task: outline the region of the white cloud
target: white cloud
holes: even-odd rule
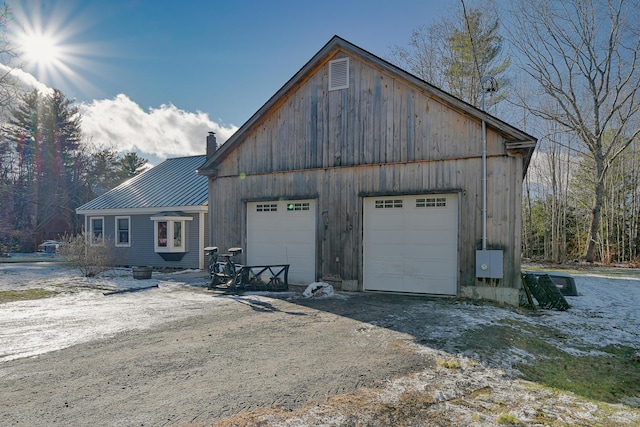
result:
[[[80,104],[79,108],[82,116],[82,132],[92,143],[102,147],[112,147],[121,152],[136,151],[144,157],[152,157],[160,160],[165,158],[204,154],[206,137],[209,131],[215,132],[218,143],[226,141],[238,128],[234,126],[223,126],[209,119],[206,113],[184,111],[171,104],[165,105],[145,111],[127,96],[119,93],[114,99],[95,100],[87,104]]]
[[[182,110],[171,104],[164,104],[157,108],[150,108],[147,112],[125,94],[119,94],[114,99],[95,100],[77,105],[82,116],[81,126],[83,134],[88,142],[102,148],[113,148],[121,153],[134,151],[143,157],[149,159],[151,164],[157,164],[168,157],[175,157],[204,154],[206,149],[206,137],[209,131],[215,132],[218,144],[225,142],[238,128],[232,125],[226,126],[212,121],[207,114],[199,111],[194,113]],[[0,63],[0,75],[13,80],[21,91],[27,92],[35,88],[44,93],[52,93],[53,89],[40,82],[32,75],[17,68],[10,68]]]

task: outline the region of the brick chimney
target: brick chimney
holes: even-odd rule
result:
[[[215,134],[213,131],[209,131],[207,136],[206,139],[206,155],[208,159],[216,150],[217,146]]]

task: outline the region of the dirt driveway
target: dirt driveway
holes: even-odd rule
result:
[[[103,336],[91,335],[70,347],[0,362],[0,425],[35,426],[162,426],[247,425],[497,425],[500,414],[509,413],[526,425],[534,425],[538,413],[553,414],[568,424],[598,425],[603,416],[625,426],[640,421],[637,411],[626,407],[605,407],[516,380],[510,367],[522,356],[510,351],[502,326],[480,335],[477,321],[486,324],[528,315],[494,306],[408,296],[354,293],[319,299],[288,295],[278,298],[257,295],[227,296],[212,293],[200,286],[173,286],[160,281],[160,286],[143,291],[106,296],[92,288],[80,291],[80,295],[95,300],[93,307],[128,307],[114,314],[120,319],[130,317],[130,327],[111,331]],[[64,300],[67,292],[49,299],[0,304],[0,343],[10,342],[10,329],[1,322],[15,313],[37,313],[38,305]],[[30,329],[42,329],[43,335],[68,326],[68,318],[55,327],[55,316],[40,324],[35,320]],[[113,321],[96,310],[99,321],[92,329]],[[147,322],[138,315],[141,310],[157,321]],[[176,308],[172,311],[158,301],[173,301]],[[384,407],[371,415],[367,412],[376,405]],[[157,312],[147,306],[153,301]]]
[[[239,412],[272,405],[293,409],[312,399],[322,400],[328,396],[351,392],[358,388],[380,386],[385,379],[402,376],[432,366],[435,362],[410,349],[406,342],[412,338],[403,333],[368,324],[324,310],[279,300],[248,298],[235,298],[231,304],[203,307],[198,315],[145,330],[130,331],[109,339],[82,344],[33,358],[7,362],[2,366],[0,382],[1,395],[0,425],[115,425],[168,425],[216,420]],[[356,301],[334,300],[336,310],[341,310]]]

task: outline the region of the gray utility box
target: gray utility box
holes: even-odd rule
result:
[[[503,250],[476,250],[476,278],[482,278],[503,279]]]

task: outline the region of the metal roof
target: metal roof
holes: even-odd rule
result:
[[[207,205],[208,197],[208,181],[206,177],[197,174],[196,170],[206,159],[205,155],[193,156],[168,159],[156,166],[129,180],[76,209],[78,213],[93,210],[154,208]]]

